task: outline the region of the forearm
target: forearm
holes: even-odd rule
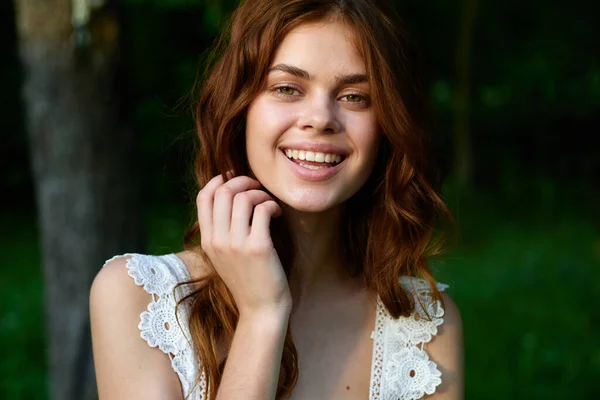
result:
[[[256,317],[240,318],[234,336],[217,395],[217,400],[258,400],[275,399],[276,390],[278,381],[283,348],[288,322],[289,314]]]

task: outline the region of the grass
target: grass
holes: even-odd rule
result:
[[[468,399],[591,399],[596,397],[595,378],[600,375],[600,311],[595,307],[600,301],[600,233],[590,210],[569,198],[561,198],[558,190],[551,205],[539,210],[534,201],[515,209],[511,199],[471,192],[460,194],[461,202],[453,205],[461,224],[462,240],[441,260],[436,260],[435,269],[438,280],[451,285],[449,292],[461,310],[464,323],[466,360],[466,387]],[[42,300],[42,281],[36,228],[32,216],[14,216],[5,219],[0,250],[0,290],[4,297],[0,306],[0,399],[44,399],[46,384]],[[178,249],[185,221],[182,212],[173,208],[159,208],[148,215],[148,252],[158,254]]]

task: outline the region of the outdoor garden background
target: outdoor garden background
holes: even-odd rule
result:
[[[467,399],[598,399],[597,381],[600,374],[600,94],[600,2],[588,0],[479,2],[475,0],[396,1],[400,12],[422,51],[434,114],[436,145],[451,172],[443,191],[459,223],[461,235],[453,249],[434,263],[437,279],[451,285],[448,291],[460,308],[464,322]],[[125,0],[92,10],[86,26],[77,28],[93,39],[77,46],[97,46],[94,29],[103,29],[101,18],[111,18],[116,34],[105,36],[118,43],[115,89],[119,97],[118,124],[127,128],[134,145],[124,155],[135,161],[127,179],[139,190],[138,214],[131,215],[131,224],[141,224],[143,233],[139,246],[122,250],[161,254],[181,249],[183,233],[193,217],[193,194],[190,190],[193,124],[185,103],[214,36],[236,1],[198,0]],[[34,135],[28,134],[30,113],[22,91],[28,77],[20,51],[31,37],[19,32],[18,10],[45,4],[49,20],[69,9],[62,0],[0,2],[0,205],[0,399],[48,399],[50,382],[45,323],[43,257],[32,155]],[[96,272],[101,262],[79,267]]]

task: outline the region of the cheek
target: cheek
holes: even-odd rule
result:
[[[368,153],[374,164],[376,156],[377,156],[382,136],[379,130],[375,130],[370,133],[366,139],[366,143],[365,145],[368,149]]]
[[[293,120],[293,114],[288,110],[264,99],[259,98],[251,106],[248,111],[246,125],[246,140],[249,151],[255,145],[265,146],[270,144],[273,148],[277,140],[291,124]]]
[[[368,118],[362,118],[351,121],[349,126],[352,126],[351,139],[358,150],[361,157],[370,159],[374,159],[376,156],[381,138],[380,128],[377,123],[375,116],[371,116]]]
[[[358,150],[359,160],[357,166],[361,171],[357,173],[356,178],[357,187],[353,188],[357,190],[366,182],[371,175],[376,164],[382,137],[382,135],[378,126],[374,124],[370,124],[366,125],[363,125],[361,131],[357,131],[353,141]]]
[[[274,177],[274,171],[273,167],[277,153],[281,136],[293,125],[294,117],[290,110],[275,103],[271,102],[266,99],[259,98],[249,107],[246,119],[246,155],[250,168],[252,177],[257,179],[264,184],[268,184]]]

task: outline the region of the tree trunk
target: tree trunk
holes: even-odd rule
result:
[[[118,97],[115,89],[118,54],[119,24],[114,11],[105,7],[89,21],[87,40],[76,42],[71,20],[71,4],[69,0],[15,0],[21,59],[25,75],[23,92],[36,192],[42,248],[45,289],[44,294],[51,396],[54,400],[89,400],[97,397],[91,352],[88,299],[91,282],[103,261],[112,255],[128,251],[140,251],[142,247],[141,215],[139,206],[134,151],[136,142],[132,134],[119,123]]]
[[[454,165],[458,184],[462,187],[466,185],[470,180],[472,171],[472,160],[470,134],[470,92],[471,88],[470,77],[470,68],[473,26],[476,18],[477,0],[462,0],[461,12],[456,60],[457,82],[457,87],[455,101],[454,153]]]

